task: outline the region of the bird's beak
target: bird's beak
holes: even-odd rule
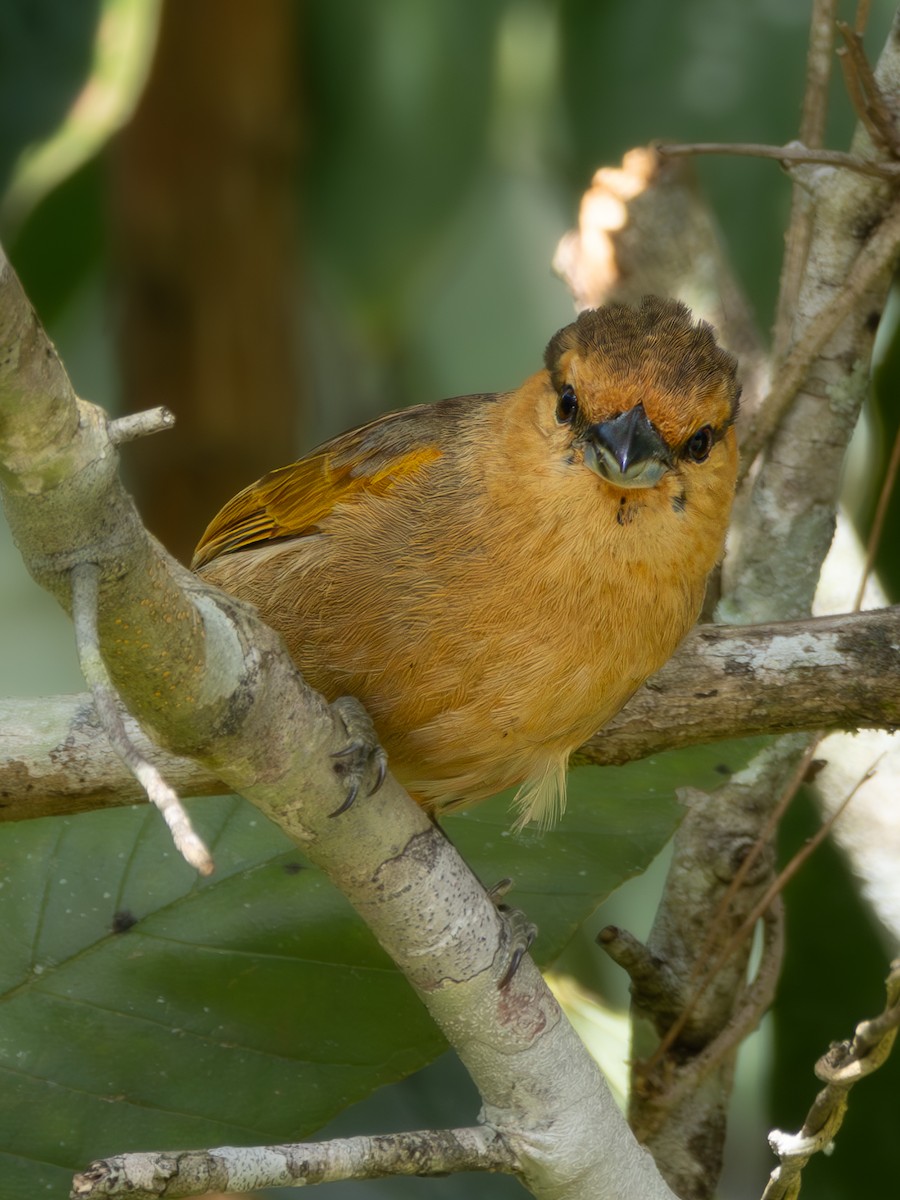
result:
[[[585,465],[618,488],[652,488],[674,464],[673,456],[667,445],[647,417],[642,405],[638,404],[628,411],[608,420],[589,427],[583,435]]]

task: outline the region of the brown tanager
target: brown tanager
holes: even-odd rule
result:
[[[668,659],[699,615],[708,574],[722,554],[738,467],[734,423],[739,402],[735,359],[717,345],[712,331],[678,302],[647,296],[637,308],[616,304],[585,312],[549,340],[543,368],[514,391],[454,398],[395,412],[335,438],[290,465],[271,472],[233,498],[207,527],[192,563],[203,578],[256,605],[263,618],[282,634],[305,679],[330,700],[351,694],[367,707],[395,775],[432,813],[467,804],[517,783],[520,821],[551,822],[564,806],[566,766],[571,753],[618,711],[642,682]]]

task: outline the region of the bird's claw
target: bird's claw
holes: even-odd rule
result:
[[[498,990],[505,990],[514,977],[523,959],[535,941],[538,931],[537,926],[531,922],[523,911],[509,906],[503,902],[503,898],[513,886],[513,880],[504,878],[490,888],[487,893],[503,922],[504,929],[503,950],[509,955],[506,969],[498,984]]]
[[[333,818],[345,813],[355,802],[367,776],[374,768],[375,778],[365,795],[370,796],[380,789],[387,775],[387,755],[379,743],[369,715],[361,704],[353,697],[339,697],[332,705],[345,728],[350,739],[344,747],[332,753],[335,773],[349,784],[345,798],[339,807],[328,815]]]

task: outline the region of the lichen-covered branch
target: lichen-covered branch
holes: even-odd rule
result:
[[[578,761],[606,763],[623,762],[662,750],[715,741],[724,738],[804,731],[878,727],[892,730],[900,725],[900,713],[892,677],[900,665],[900,607],[862,613],[752,626],[697,626],[679,653],[646,684],[611,722],[578,752]]]
[[[400,1176],[438,1176],[462,1171],[509,1172],[517,1166],[512,1152],[497,1132],[485,1126],[451,1130],[425,1131],[307,1143],[240,1148],[222,1147],[211,1150],[121,1154],[97,1163],[75,1178],[71,1200],[95,1200],[125,1196],[132,1200],[177,1200],[210,1192],[253,1193],[263,1188],[308,1186],[330,1182]]]
[[[895,729],[900,726],[900,607],[866,613],[744,627],[702,625],[693,632],[678,653],[605,728],[581,748],[573,761],[598,765],[620,764],[667,750],[729,738],[807,730]],[[144,799],[143,791],[108,744],[88,695],[0,701],[0,821],[66,814],[94,808],[131,804]],[[228,790],[222,780],[197,761],[167,754],[148,740],[138,724],[123,714],[129,740],[182,796],[213,795]]]

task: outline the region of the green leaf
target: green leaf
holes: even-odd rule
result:
[[[0,830],[0,1059],[0,1160],[5,1200],[63,1193],[69,1174],[97,1156],[130,1150],[302,1139],[353,1101],[429,1062],[446,1045],[415,995],[337,890],[256,809],[232,797],[195,802],[191,812],[217,859],[215,876],[202,881],[176,856],[158,814],[146,807],[6,826]],[[679,816],[672,789],[678,785],[713,786],[722,761],[736,767],[748,751],[727,746],[668,756],[623,768],[573,772],[568,814],[554,832],[511,834],[508,798],[499,798],[446,821],[447,830],[486,883],[514,876],[512,900],[542,928],[535,953],[548,963],[609,891],[645,867],[667,840]]]
[[[399,1078],[434,1056],[445,1045],[421,1004],[344,900],[319,872],[307,866],[281,833],[244,802],[229,799],[197,803],[192,810],[217,859],[217,875],[202,882],[178,859],[155,812],[139,809],[13,826],[0,833],[0,907],[4,937],[0,1015],[0,1163],[4,1200],[35,1195],[39,1188],[59,1196],[72,1171],[96,1156],[132,1149],[296,1140],[378,1085]]]

